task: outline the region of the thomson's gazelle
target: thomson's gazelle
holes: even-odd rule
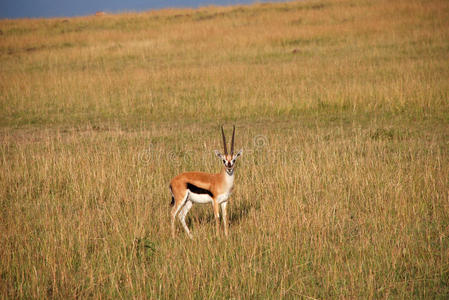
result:
[[[225,236],[228,236],[227,214],[226,209],[228,200],[232,191],[234,180],[234,173],[235,161],[242,154],[242,149],[234,155],[234,145],[235,125],[233,129],[231,144],[231,151],[228,155],[225,135],[222,127],[221,127],[224,149],[224,155],[215,149],[215,154],[219,157],[222,162],[224,167],[221,173],[213,174],[201,172],[189,172],[183,173],[173,178],[170,183],[170,190],[172,195],[171,226],[172,236],[175,237],[175,221],[177,214],[188,237],[192,238],[190,231],[185,222],[185,218],[194,203],[212,203],[213,207],[216,224],[216,232],[219,236],[219,206],[221,206]]]

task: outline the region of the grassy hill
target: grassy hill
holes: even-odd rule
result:
[[[448,0],[404,1],[311,0],[285,3],[191,9],[170,9],[139,13],[60,19],[0,20],[0,294],[2,298],[192,298],[237,299],[260,298],[445,298],[449,293],[449,4]],[[176,240],[170,238],[169,222],[170,200],[168,181],[179,172],[190,170],[217,172],[221,166],[211,151],[221,148],[219,124],[237,125],[236,147],[245,149],[236,169],[236,186],[230,201],[230,238],[215,238],[212,207],[195,205],[188,217],[195,239],[189,240],[179,225]]]

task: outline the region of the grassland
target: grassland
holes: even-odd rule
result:
[[[448,298],[449,287],[449,2],[441,0],[415,1],[312,0],[286,3],[192,9],[170,9],[150,12],[64,19],[0,20],[0,298],[211,298],[215,299],[288,298],[320,299],[339,298]],[[189,241],[179,225],[176,239],[170,239],[169,222],[170,198],[167,184],[172,176],[187,170],[218,171],[220,166],[211,150],[220,148],[219,124],[237,124],[237,147],[245,149],[236,171],[236,186],[230,204],[230,238],[215,238],[212,207],[195,205],[188,217],[196,239]]]

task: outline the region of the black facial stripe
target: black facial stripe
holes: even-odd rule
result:
[[[212,192],[210,190],[204,189],[193,184],[189,183],[187,183],[187,189],[188,189],[192,192],[196,194],[207,194],[213,198],[214,196]]]

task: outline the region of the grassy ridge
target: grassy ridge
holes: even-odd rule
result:
[[[328,106],[332,109],[368,112],[394,112],[406,110],[414,116],[441,112],[440,107],[447,107],[448,76],[447,59],[448,47],[445,14],[448,10],[444,3],[352,3],[343,1],[278,4],[270,6],[262,5],[237,8],[210,8],[197,11],[163,11],[144,14],[61,20],[2,21],[3,35],[1,46],[2,60],[2,124],[20,126],[31,123],[77,124],[84,121],[125,120],[130,122],[156,120],[197,120],[197,105],[202,107],[203,119],[239,119],[246,117],[294,118],[312,109]]]
[[[338,298],[445,298],[449,293],[449,153],[448,149],[449,131],[449,4],[445,1],[376,1],[328,0],[158,11],[84,18],[0,21],[0,168],[0,293],[3,298],[100,298]],[[237,124],[237,147],[245,149],[236,173],[236,187],[230,204],[231,238],[215,238],[212,211],[210,206],[194,206],[188,218],[196,239],[189,241],[179,226],[176,240],[169,239],[169,179],[185,170],[218,171],[218,164],[211,151],[220,147],[218,123]]]

